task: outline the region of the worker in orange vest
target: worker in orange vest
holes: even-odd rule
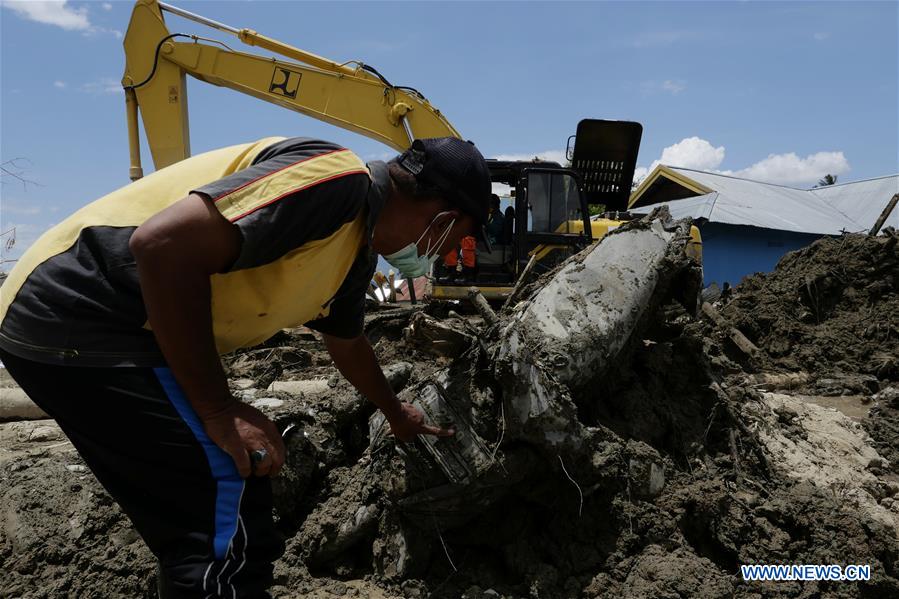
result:
[[[443,256],[443,265],[442,274],[448,279],[455,279],[461,272],[461,266],[459,263],[459,247],[457,246],[449,251],[448,253]]]
[[[463,277],[467,280],[474,281],[477,271],[476,250],[477,242],[474,236],[466,236],[462,238],[460,243],[461,247],[462,267]]]

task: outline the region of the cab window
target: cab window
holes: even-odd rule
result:
[[[529,212],[528,217],[528,225],[529,231],[539,233],[570,233],[569,221],[581,219],[580,198],[576,180],[571,175],[564,173],[530,172],[528,176],[528,191],[527,195]]]

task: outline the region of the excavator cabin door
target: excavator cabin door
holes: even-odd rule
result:
[[[516,237],[519,272],[534,254],[540,267],[537,272],[548,270],[572,254],[586,247],[592,240],[587,207],[583,192],[583,186],[577,173],[568,169],[534,167],[522,170],[516,198]]]

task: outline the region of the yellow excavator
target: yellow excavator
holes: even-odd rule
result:
[[[235,28],[157,0],[136,0],[124,41],[126,61],[122,83],[125,93],[130,155],[130,179],[143,177],[138,122],[141,118],[156,170],[191,156],[186,74],[210,84],[235,90],[377,140],[401,152],[416,138],[462,136],[417,89],[391,84],[377,69],[360,61],[335,62],[245,28]],[[493,181],[507,186],[509,199],[502,228],[491,251],[479,246],[477,268],[463,276],[437,266],[431,294],[435,298],[462,299],[471,285],[477,285],[490,301],[506,299],[521,279],[541,273],[590,244],[621,223],[619,218],[590,217],[590,206],[602,205],[607,210],[625,211],[643,128],[637,122],[581,120],[576,135],[569,139],[568,166],[542,161],[488,161]],[[194,34],[171,33],[162,13],[170,13],[234,37],[240,42],[276,54],[270,57],[235,50],[222,41]],[[693,253],[700,255],[698,231],[694,226]]]

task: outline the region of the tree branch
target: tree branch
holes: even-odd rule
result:
[[[19,161],[31,162],[25,158],[19,157],[0,163],[0,180],[5,176],[11,177],[22,183],[23,189],[27,191],[28,184],[38,186],[42,186],[42,185],[32,180],[28,179],[23,176],[24,171],[24,167],[18,164]]]

